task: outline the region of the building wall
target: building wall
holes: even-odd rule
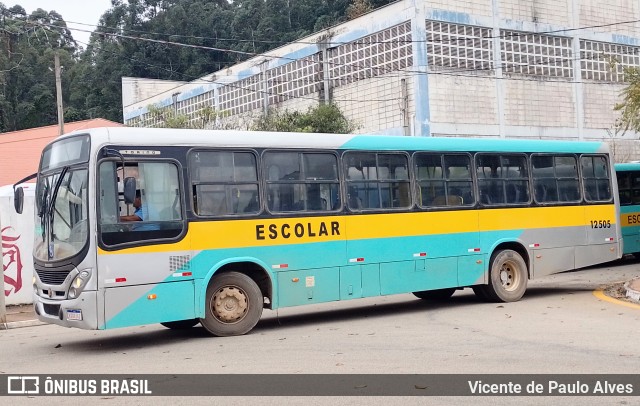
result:
[[[579,9],[579,26],[593,27],[592,30],[604,33],[612,33],[625,35],[637,38],[640,31],[640,23],[636,22],[632,24],[611,24],[614,23],[638,20],[640,16],[640,3],[636,0],[580,0],[578,5]]]
[[[388,75],[355,82],[335,89],[333,95],[342,112],[354,122],[357,126],[355,133],[375,133],[383,129],[396,129],[397,135],[403,135],[401,129],[406,125],[403,110],[403,85],[409,99],[406,105],[411,107],[414,103],[409,95],[414,93],[408,90],[412,83],[409,78],[399,74],[390,74]],[[353,103],[349,101],[358,99],[363,101],[359,103]],[[406,116],[407,120],[414,112],[410,110]]]
[[[504,106],[505,124],[512,126],[568,127],[573,127],[576,123],[575,104],[573,98],[573,87],[571,83],[565,82],[550,82],[525,79],[521,80],[510,80],[505,83],[506,93],[505,97],[506,101]]]
[[[432,123],[460,123],[498,125],[497,97],[495,83],[495,79],[487,76],[473,77],[438,75],[432,75],[429,81],[429,94],[430,104],[433,112],[431,119]]]
[[[517,21],[533,22],[551,24],[566,24],[570,17],[570,0],[500,0],[499,13],[501,18]]]
[[[609,129],[613,125],[611,116],[615,116],[613,108],[620,100],[619,96],[624,87],[624,84],[600,83],[587,83],[583,85],[584,93],[584,109],[585,113],[584,118],[585,128],[596,129],[602,128]]]
[[[469,14],[470,15],[486,16],[488,17],[492,16],[492,0],[478,0],[474,1],[464,0],[431,0],[426,2],[428,7],[433,9],[437,9],[449,12]]]

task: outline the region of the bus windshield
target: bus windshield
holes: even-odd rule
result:
[[[64,164],[74,164],[88,161],[88,149],[89,137],[75,137],[53,144],[44,151],[36,188],[36,200],[34,244],[34,259],[42,261],[58,261],[72,257],[79,253],[86,244],[88,232],[87,212],[88,202],[88,193],[87,189],[88,171],[86,167],[71,167]]]
[[[40,177],[37,186],[36,200],[37,208],[35,215],[35,231],[34,254],[35,258],[42,261],[52,261],[61,260],[76,255],[86,244],[88,228],[87,219],[87,189],[88,169],[78,169],[76,170],[68,170]]]

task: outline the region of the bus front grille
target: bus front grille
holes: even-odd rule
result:
[[[37,273],[41,281],[46,284],[53,285],[61,285],[65,280],[70,272],[71,271],[47,270],[36,270]]]

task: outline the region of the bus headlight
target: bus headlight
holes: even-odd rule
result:
[[[90,272],[85,270],[79,273],[73,281],[70,288],[69,287],[68,297],[72,299],[77,298],[80,293],[86,284],[90,277]]]

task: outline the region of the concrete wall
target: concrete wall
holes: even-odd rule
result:
[[[32,256],[34,236],[34,194],[35,188],[34,184],[24,184],[25,194],[24,210],[22,214],[17,214],[14,208],[13,189],[12,185],[0,187],[0,221],[2,225],[1,235],[2,247],[4,291],[3,294],[5,298],[6,305],[25,304],[33,302],[32,278],[34,269]]]

